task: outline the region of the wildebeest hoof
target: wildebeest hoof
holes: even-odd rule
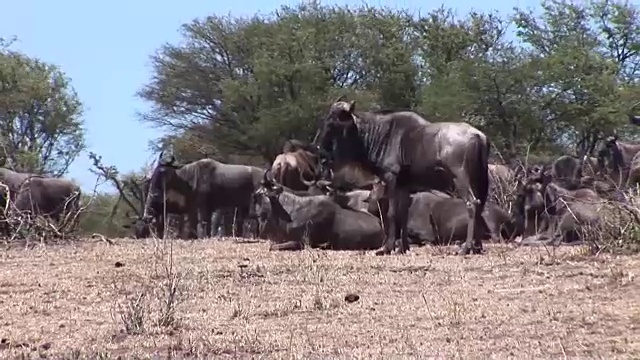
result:
[[[391,253],[391,251],[385,247],[379,248],[381,249],[376,250],[375,255],[377,256],[390,255]]]
[[[470,249],[467,247],[463,246],[458,250],[457,255],[458,255],[462,256],[470,254]]]
[[[407,253],[407,249],[404,249],[398,248],[392,253],[395,255],[403,255]]]

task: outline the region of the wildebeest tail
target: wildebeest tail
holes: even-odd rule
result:
[[[483,209],[488,197],[489,187],[489,175],[488,162],[490,147],[490,141],[482,134],[474,134],[469,145],[468,143],[465,161],[466,170],[469,177],[470,186],[475,196],[481,203],[481,209]]]

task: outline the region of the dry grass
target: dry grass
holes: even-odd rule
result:
[[[174,242],[175,273],[181,280],[173,327],[158,326],[154,319],[166,294],[161,285],[166,278],[153,241],[118,240],[114,246],[103,243],[7,250],[1,254],[0,303],[0,358],[47,356],[51,358],[146,358],[153,355],[206,358],[295,358],[299,359],[354,358],[437,358],[441,359],[508,358],[631,358],[640,356],[640,286],[634,277],[640,269],[640,256],[616,257],[609,256],[587,257],[581,248],[559,249],[553,256],[543,248],[517,249],[505,246],[489,246],[486,256],[454,257],[437,248],[416,248],[407,256],[376,257],[356,252],[305,251],[298,253],[269,253],[267,243],[240,244],[229,241]],[[142,293],[145,325],[138,335],[126,335],[121,317]],[[359,294],[359,300],[350,304],[344,300],[348,293]]]

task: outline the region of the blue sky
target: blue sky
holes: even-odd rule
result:
[[[259,0],[225,1],[182,0],[178,1],[118,0],[99,2],[72,0],[47,1],[41,0],[6,1],[2,6],[3,16],[0,22],[0,37],[19,37],[11,48],[57,65],[69,76],[85,107],[85,116],[88,149],[102,156],[106,164],[115,165],[122,173],[139,169],[154,158],[148,149],[149,141],[160,136],[160,132],[138,122],[135,114],[148,108],[147,104],[135,97],[135,93],[151,77],[149,56],[165,42],[177,43],[180,39],[178,31],[180,25],[195,18],[215,14],[249,16],[258,13],[266,14],[284,4],[295,5],[298,1]],[[497,10],[502,13],[510,11],[514,6],[537,8],[538,0],[500,1],[479,0],[475,1],[451,0],[445,3],[447,7],[455,8],[461,14],[472,10]],[[71,166],[69,176],[80,183],[84,191],[92,191],[96,178],[89,170],[91,162],[84,152]],[[443,3],[413,0],[373,0],[365,3],[411,10],[425,14]],[[358,5],[365,2],[342,0],[321,3]],[[110,190],[107,186],[99,190]]]

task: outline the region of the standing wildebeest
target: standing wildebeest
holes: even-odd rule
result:
[[[269,237],[276,243],[270,249],[275,250],[301,250],[305,233],[309,240],[310,248],[319,247],[323,244],[328,243],[329,248],[335,250],[369,250],[377,248],[384,237],[383,231],[376,217],[368,213],[361,211],[346,209],[334,202],[330,196],[322,195],[307,195],[299,196],[292,190],[286,188],[269,178],[269,171],[266,171],[260,188],[254,195],[251,217],[260,219],[261,225],[261,235]]]
[[[138,195],[142,202],[143,208],[135,217],[129,216],[134,222],[130,225],[124,225],[125,228],[133,228],[134,238],[148,238],[151,234],[150,228],[152,224],[155,228],[155,235],[160,238],[164,238],[165,216],[165,210],[167,216],[176,216],[178,224],[176,231],[179,238],[183,236],[184,226],[184,216],[187,212],[185,197],[181,194],[175,191],[167,191],[165,202],[162,201],[162,197],[156,197],[150,200],[148,208],[146,208],[147,200],[151,184],[152,174],[143,179],[137,189],[142,193]],[[134,204],[121,194],[123,198],[131,207],[135,209]],[[146,216],[145,215],[145,207],[146,209]]]
[[[29,211],[36,215],[49,217],[55,221],[59,221],[61,216],[66,213],[78,210],[81,196],[80,188],[70,180],[59,178],[50,178],[38,175],[25,173],[20,173],[4,168],[0,168],[0,182],[4,183],[9,188],[9,200],[14,203],[14,209],[18,211]]]
[[[181,208],[186,209],[189,226],[187,238],[198,238],[198,216],[204,223],[203,237],[210,236],[212,215],[215,210],[223,208],[236,207],[240,209],[238,223],[242,224],[251,203],[252,195],[259,185],[264,170],[252,166],[227,164],[211,159],[203,159],[183,165],[175,165],[175,157],[171,156],[167,161],[161,153],[152,175],[143,215],[145,219],[149,218],[152,204],[156,201],[163,202],[163,188],[166,188],[167,198],[182,198]],[[242,226],[238,232],[241,237]],[[173,192],[179,195],[168,195]]]
[[[466,201],[469,217],[475,220],[469,222],[466,240],[458,254],[480,253],[482,249],[481,235],[479,230],[489,185],[488,172],[489,141],[483,133],[466,123],[430,123],[415,112],[401,111],[355,112],[355,101],[347,102],[338,100],[331,107],[323,126],[316,139],[320,139],[323,152],[338,160],[352,160],[366,167],[385,182],[390,203],[388,211],[387,237],[382,248],[377,251],[378,255],[389,254],[394,250],[396,237],[401,239],[399,252],[404,253],[408,248],[407,228],[410,193],[432,189],[453,192]]]

